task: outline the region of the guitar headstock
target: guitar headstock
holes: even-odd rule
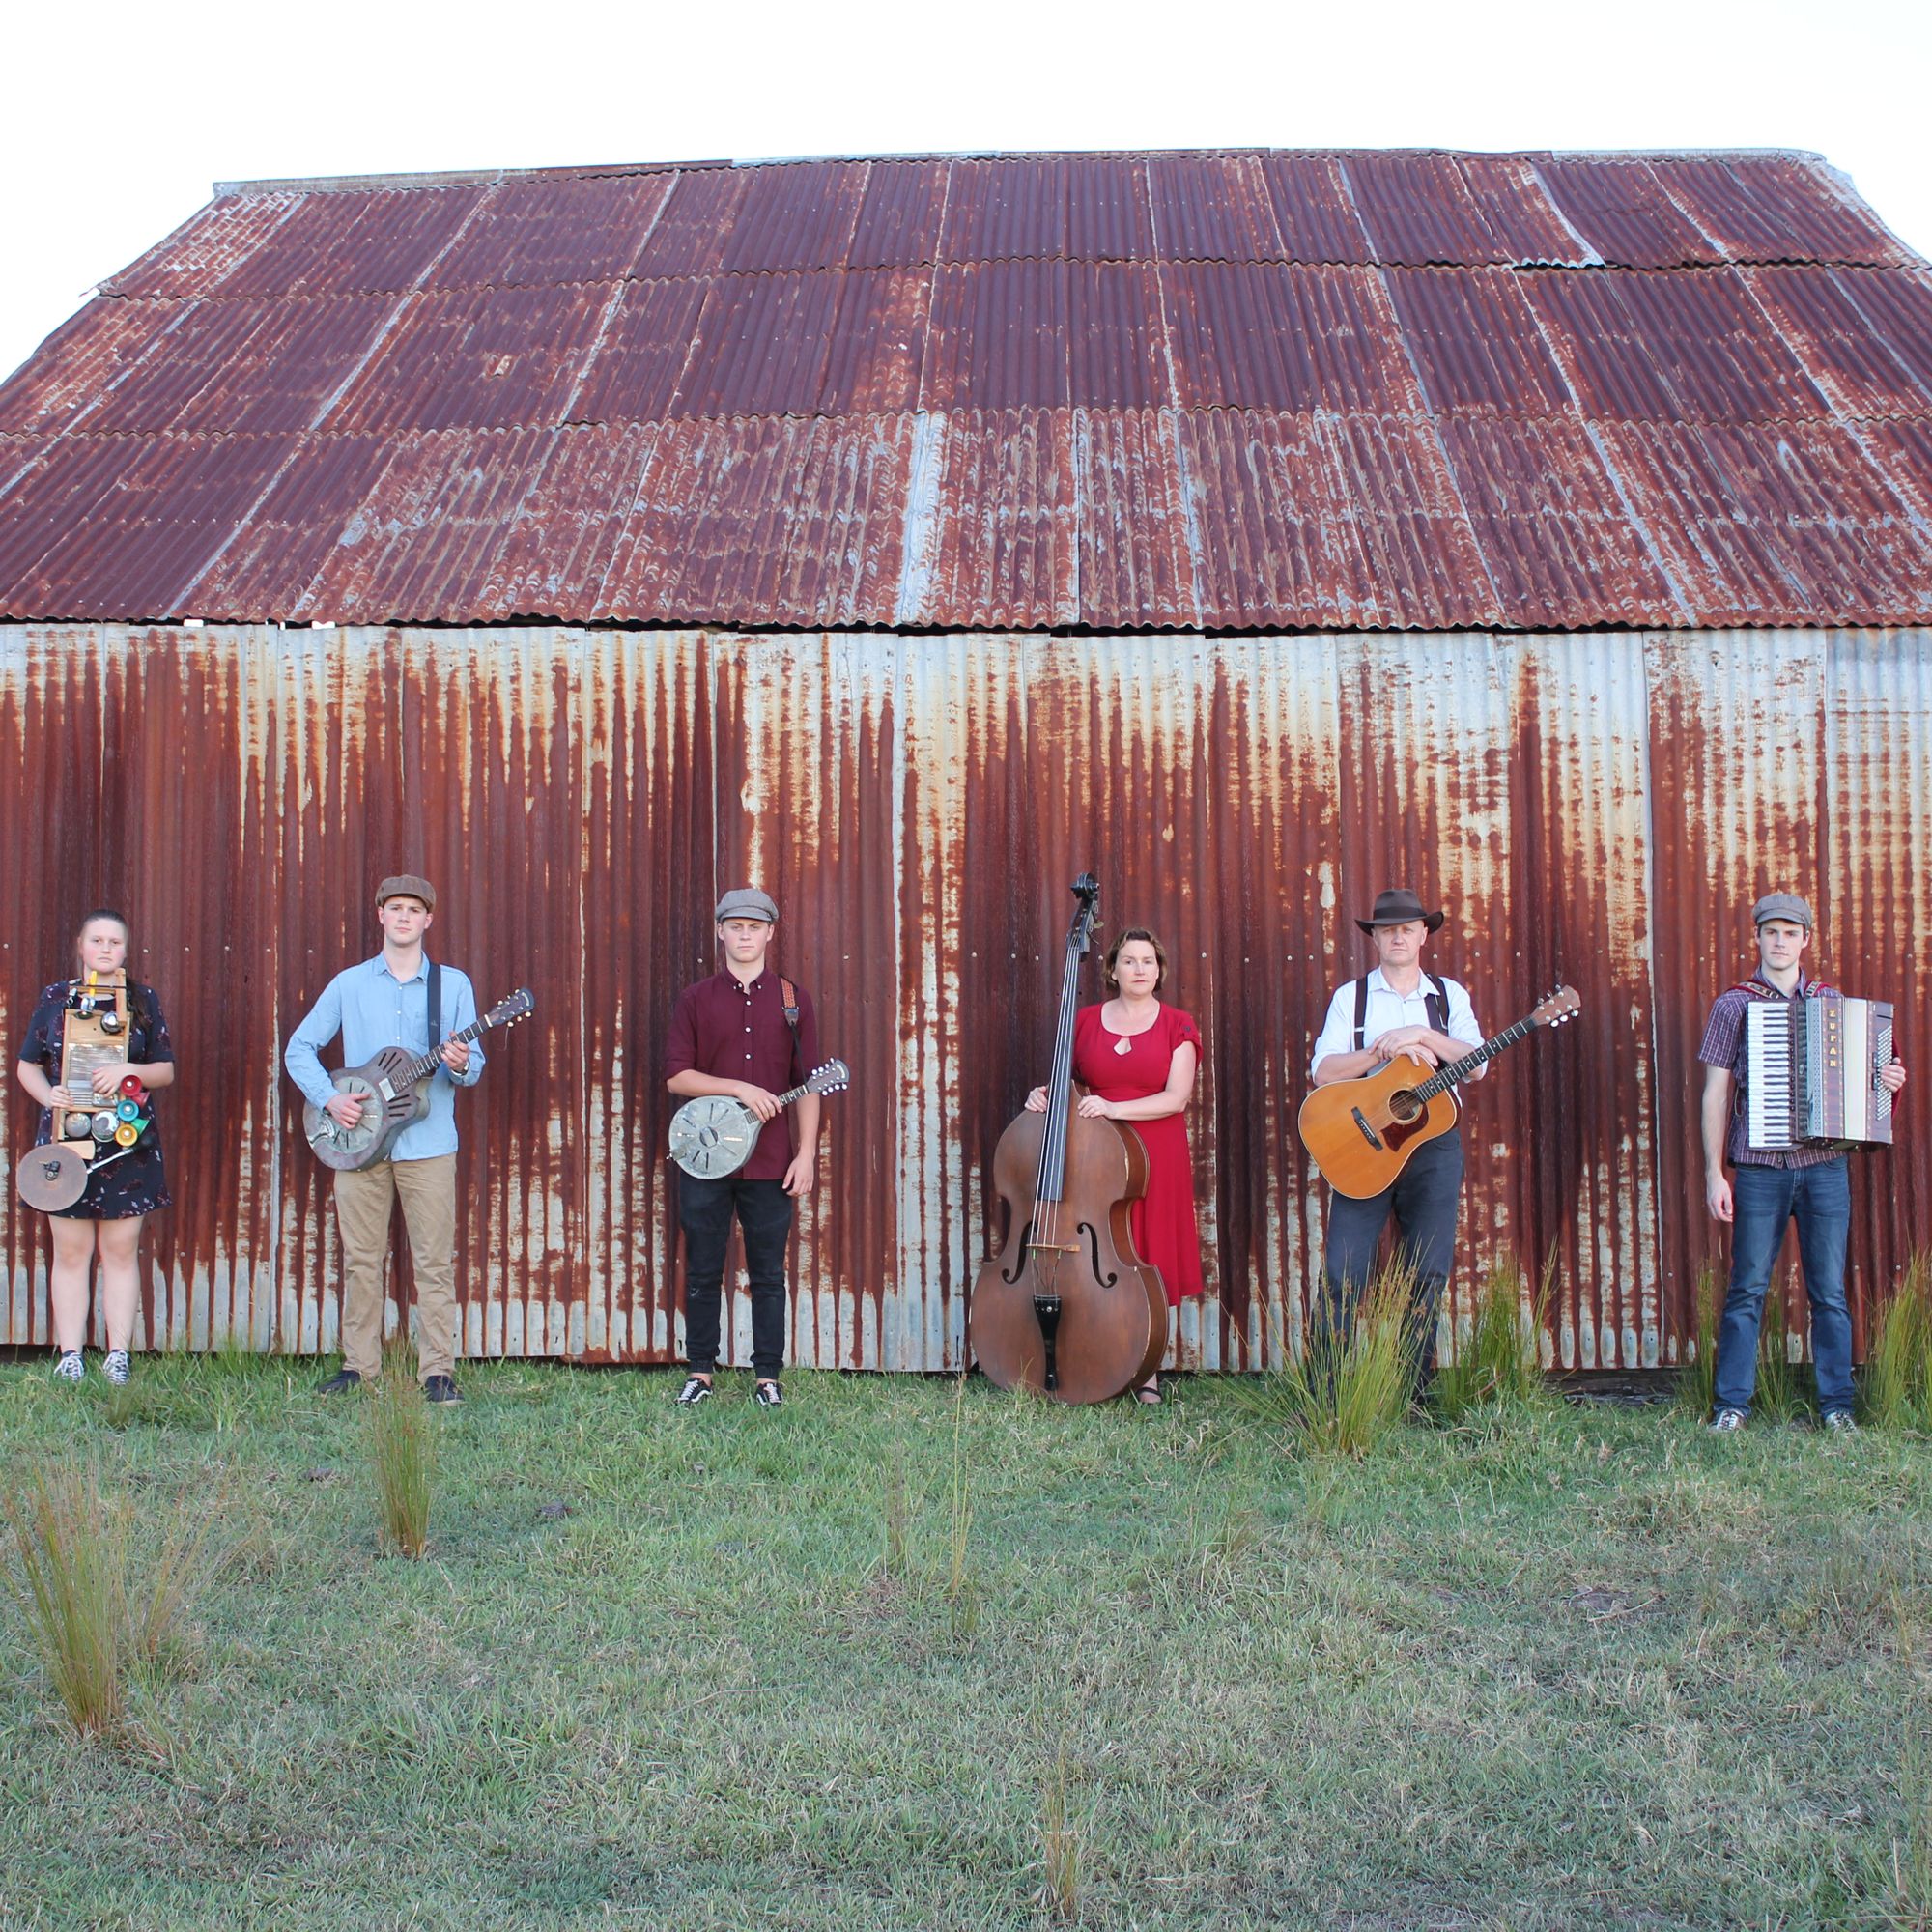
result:
[[[483,1016],[483,1025],[487,1028],[513,1025],[532,1014],[534,1003],[532,993],[526,988],[521,988],[489,1009]]]
[[[807,1091],[820,1094],[844,1091],[851,1083],[850,1069],[842,1060],[834,1059],[811,1073],[806,1083]]]
[[[1554,1027],[1574,1018],[1580,1009],[1580,998],[1575,989],[1567,985],[1561,985],[1537,1006],[1530,1016],[1531,1025],[1541,1027]]]

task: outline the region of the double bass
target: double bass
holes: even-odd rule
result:
[[[1007,1211],[1004,1242],[978,1271],[968,1331],[981,1372],[1002,1388],[1024,1385],[1065,1404],[1084,1404],[1116,1398],[1154,1374],[1167,1346],[1168,1307],[1159,1272],[1138,1257],[1131,1234],[1130,1207],[1146,1190],[1149,1167],[1145,1145],[1130,1124],[1078,1115],[1072,1065],[1078,978],[1097,919],[1099,885],[1086,872],[1072,886],[1078,904],[1066,944],[1054,1055],[1044,1113],[1022,1112],[1004,1131],[995,1153],[994,1183]]]

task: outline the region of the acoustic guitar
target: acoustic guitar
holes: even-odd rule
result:
[[[1581,999],[1573,988],[1562,985],[1531,1012],[1465,1055],[1431,1072],[1404,1054],[1362,1076],[1319,1086],[1302,1101],[1297,1125],[1304,1146],[1335,1191],[1355,1198],[1371,1198],[1391,1187],[1418,1148],[1453,1129],[1461,1114],[1454,1087],[1489,1061],[1539,1028],[1562,1025],[1578,1012]]]
[[[430,1098],[427,1083],[442,1064],[440,1043],[420,1055],[399,1046],[385,1048],[364,1065],[337,1070],[329,1075],[336,1092],[361,1099],[363,1106],[355,1126],[345,1127],[324,1109],[308,1102],[303,1111],[303,1132],[318,1158],[334,1171],[354,1171],[371,1167],[386,1157],[400,1134],[429,1114]],[[449,1042],[468,1044],[495,1026],[515,1024],[533,1011],[533,995],[521,988],[449,1037]]]

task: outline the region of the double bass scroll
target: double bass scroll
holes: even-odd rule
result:
[[[1159,1274],[1138,1257],[1131,1232],[1131,1207],[1147,1190],[1148,1159],[1144,1144],[1130,1124],[1079,1116],[1072,1065],[1079,972],[1097,921],[1099,883],[1086,872],[1072,884],[1078,904],[1066,943],[1057,1032],[1044,1113],[1022,1112],[1004,1131],[995,1153],[994,1182],[1006,1209],[1005,1238],[978,1273],[971,1303],[969,1339],[980,1367],[999,1387],[1026,1385],[1054,1400],[1078,1404],[1109,1400],[1143,1382],[1157,1370],[1167,1341],[1168,1306]]]

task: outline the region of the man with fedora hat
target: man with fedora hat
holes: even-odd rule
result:
[[[1428,941],[1444,924],[1444,912],[1426,909],[1412,890],[1392,888],[1379,894],[1369,916],[1354,922],[1374,942],[1379,962],[1369,973],[1335,989],[1312,1055],[1311,1074],[1318,1085],[1363,1076],[1383,1063],[1405,1055],[1426,1069],[1459,1059],[1483,1043],[1469,996],[1461,983],[1425,971],[1421,962]],[[1345,1332],[1375,1269],[1380,1239],[1392,1212],[1399,1232],[1398,1264],[1412,1267],[1417,1281],[1412,1317],[1419,1378],[1433,1374],[1437,1303],[1452,1269],[1463,1159],[1459,1128],[1419,1147],[1394,1184],[1380,1194],[1360,1200],[1331,1191],[1324,1258],[1324,1287],[1319,1321],[1332,1333]]]
[[[399,1046],[420,1055],[440,1040],[442,1064],[429,1083],[429,1113],[399,1135],[386,1158],[365,1169],[337,1171],[333,1187],[347,1277],[340,1324],[344,1366],[318,1390],[333,1396],[380,1375],[384,1303],[384,1268],[394,1204],[400,1199],[411,1244],[418,1311],[418,1368],[427,1400],[445,1405],[462,1401],[453,1378],[457,1330],[454,1264],[457,1220],[455,1088],[474,1086],[486,1062],[481,1044],[456,1042],[448,1036],[473,1024],[478,1013],[470,980],[458,969],[427,960],[423,943],[434,919],[437,895],[429,880],[405,873],[383,879],[374,898],[384,943],[380,953],[336,975],[287,1043],[284,1065],[305,1097],[348,1127],[358,1120],[362,1101],[335,1091],[319,1055],[340,1032],[346,1065],[360,1065],[385,1047]]]
[[[1804,976],[1802,962],[1815,924],[1807,902],[1782,891],[1758,898],[1751,913],[1759,963],[1750,978],[1720,994],[1711,1009],[1697,1058],[1707,1068],[1700,1111],[1708,1208],[1713,1218],[1733,1228],[1731,1267],[1718,1340],[1713,1430],[1728,1433],[1745,1427],[1754,1392],[1764,1297],[1790,1222],[1796,1221],[1810,1316],[1813,1364],[1822,1421],[1829,1431],[1853,1430],[1852,1330],[1844,1285],[1851,1202],[1846,1152],[1826,1145],[1753,1150],[1748,1138],[1747,1012],[1753,1001],[1841,998],[1835,989]],[[1894,1095],[1905,1084],[1905,1066],[1895,1060],[1876,1076]]]
[[[814,1184],[821,1100],[808,1093],[795,1105],[796,1146],[776,1095],[802,1081],[818,1061],[815,1017],[810,995],[767,965],[780,909],[766,893],[743,886],[723,895],[714,914],[724,968],[681,993],[672,1016],[665,1064],[668,1088],[680,1098],[721,1094],[741,1101],[764,1123],[751,1156],[735,1173],[715,1179],[677,1173],[678,1214],[685,1240],[687,1377],[675,1401],[691,1406],[711,1399],[719,1346],[723,1274],[732,1220],[741,1227],[751,1295],[755,1399],[762,1407],[781,1406],[786,1314],[785,1257],[795,1200]]]

